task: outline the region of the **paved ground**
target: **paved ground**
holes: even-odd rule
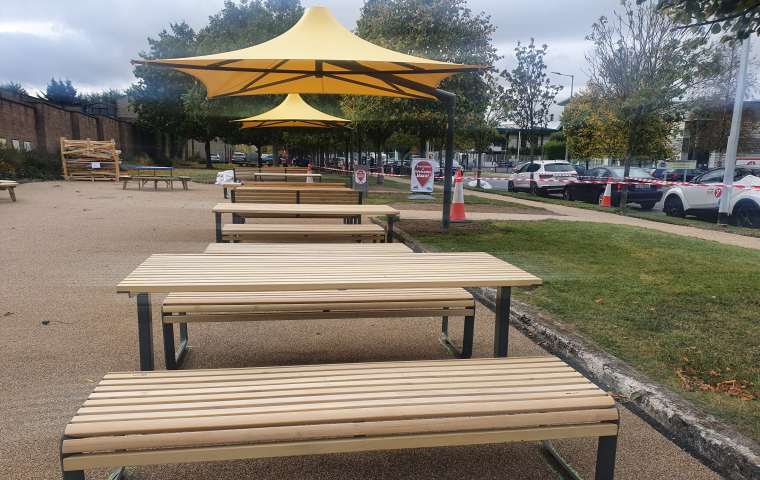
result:
[[[467,219],[478,220],[545,220],[549,218],[554,218],[569,221],[584,221],[601,223],[620,224],[642,227],[685,236],[694,237],[716,242],[748,248],[760,249],[760,239],[713,230],[706,230],[686,226],[669,224],[596,211],[532,201],[530,200],[477,191],[468,190],[466,194],[512,202],[544,208],[552,212],[555,216],[539,215],[522,215],[490,213],[467,213]],[[442,217],[440,211],[417,211],[411,208],[402,211],[401,218],[430,219],[438,219]],[[410,183],[400,178],[392,179],[400,183]],[[441,186],[436,186],[436,190],[442,190]]]
[[[2,246],[3,281],[0,290],[0,350],[3,376],[0,382],[0,479],[59,479],[58,442],[63,427],[106,372],[139,369],[135,300],[115,293],[115,285],[152,253],[201,253],[214,236],[211,207],[222,200],[219,186],[191,184],[189,191],[121,189],[120,183],[48,182],[21,185],[17,190],[18,204],[0,197],[0,242]],[[439,341],[439,318],[379,319],[351,321],[268,322],[190,325],[190,353],[184,368],[204,368],[448,358],[449,354]],[[522,444],[430,449],[136,468],[132,473],[131,480],[187,478],[242,479],[322,478],[327,479],[384,478],[489,478],[560,479],[541,444]],[[658,478],[698,480],[721,478],[623,407],[616,479]],[[556,442],[559,451],[585,479],[593,478],[595,439]],[[487,357],[492,350],[493,314],[480,306],[476,320],[475,357]],[[548,355],[527,338],[513,330],[510,343],[511,355]],[[163,357],[160,340],[154,342],[159,367]],[[455,339],[461,338],[461,320],[452,327]],[[107,471],[89,473],[87,478],[107,478]],[[154,313],[158,311],[162,297],[153,298]],[[160,322],[156,321],[154,335],[160,339]]]

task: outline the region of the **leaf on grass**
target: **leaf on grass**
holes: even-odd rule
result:
[[[710,373],[711,376],[715,376],[716,377],[720,376],[720,373],[718,373],[713,370],[711,370]]]
[[[652,311],[654,311],[657,310],[653,307],[649,309]]]
[[[690,349],[695,350],[698,348],[695,346],[691,346]]]
[[[604,300],[602,299],[599,299],[595,300],[595,303],[600,303]]]

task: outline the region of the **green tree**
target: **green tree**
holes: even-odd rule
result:
[[[11,81],[0,85],[0,89],[4,90],[20,95],[27,95],[27,91],[22,84]]]
[[[51,82],[47,85],[46,92],[37,96],[40,98],[54,103],[71,105],[74,104],[78,104],[77,94],[77,90],[73,87],[72,83],[67,77],[65,81],[60,79],[56,82],[55,78],[51,78]]]
[[[688,89],[701,81],[714,71],[713,61],[707,52],[705,34],[700,31],[677,30],[670,18],[657,12],[654,4],[648,3],[634,8],[629,2],[625,2],[623,14],[615,13],[615,18],[610,22],[605,16],[592,26],[592,32],[586,39],[593,42],[595,49],[586,56],[589,66],[589,83],[604,101],[605,106],[624,127],[627,145],[624,175],[627,177],[640,130],[646,125],[651,125],[655,118],[672,113],[675,99],[683,98]],[[623,184],[621,207],[626,208],[628,186]]]
[[[563,160],[565,157],[566,149],[565,136],[563,131],[559,131],[551,134],[547,143],[542,146],[542,156],[549,160]]]
[[[78,93],[78,103],[85,104],[99,102],[114,104],[116,104],[117,99],[124,95],[120,90],[112,88],[98,92],[94,92]]]
[[[543,60],[548,48],[545,44],[538,48],[536,46],[532,37],[529,46],[522,46],[520,41],[515,49],[518,67],[511,71],[503,71],[500,75],[510,83],[505,93],[505,98],[509,105],[508,117],[521,129],[528,132],[528,140],[530,144],[530,161],[533,162],[535,147],[539,137],[535,127],[547,127],[549,122],[553,120],[553,114],[549,114],[549,108],[555,103],[554,99],[563,86],[551,85],[551,81],[546,75],[545,71],[547,67]]]
[[[365,2],[355,31],[361,38],[386,48],[412,55],[449,62],[480,65],[492,65],[500,58],[491,44],[491,37],[495,28],[484,13],[473,14],[464,0],[372,0]],[[387,98],[356,97],[344,99],[344,106],[358,112],[367,112],[377,118],[392,119],[395,130],[419,137],[421,152],[427,140],[439,145],[443,144],[447,119],[443,106],[438,102],[419,100]],[[468,115],[484,115],[487,104],[487,90],[486,79],[490,72],[457,74],[442,81],[439,88],[457,94],[456,114],[458,123]],[[372,110],[360,106],[361,101],[374,106]]]
[[[698,28],[704,26],[710,26],[710,32],[714,34],[724,32],[722,41],[731,43],[748,38],[760,28],[760,2],[749,0],[659,0],[656,7],[657,10],[671,16],[675,22],[683,24],[687,27]],[[644,3],[648,0],[637,0],[638,5]]]

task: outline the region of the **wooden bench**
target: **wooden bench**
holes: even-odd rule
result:
[[[12,203],[17,201],[15,194],[15,189],[18,185],[18,183],[14,181],[0,180],[0,190],[8,190]]]
[[[386,238],[385,230],[380,225],[364,225],[352,224],[348,225],[276,224],[228,224],[222,226],[222,241],[239,241],[243,240],[266,241],[278,240],[297,241],[328,241],[333,242],[338,241],[362,241],[385,242]]]
[[[254,244],[234,243],[211,243],[206,247],[205,254],[229,254],[272,255],[300,253],[315,255],[356,253],[382,255],[391,254],[412,253],[412,249],[402,243],[356,243],[350,244],[342,243],[298,244],[276,243],[258,243]]]
[[[187,176],[179,176],[175,177],[171,176],[121,176],[120,179],[123,183],[123,189],[126,189],[129,181],[138,181],[138,189],[142,189],[147,182],[154,182],[154,187],[157,191],[157,186],[160,181],[167,183],[167,188],[171,188],[173,191],[173,184],[176,180],[182,182],[183,189],[188,191],[188,181],[192,178]]]
[[[188,340],[187,323],[287,320],[313,320],[379,318],[442,317],[442,332],[444,339],[464,358],[470,358],[472,354],[474,327],[475,304],[472,294],[461,288],[427,288],[423,289],[392,289],[322,290],[295,292],[226,292],[198,293],[192,292],[170,293],[163,302],[162,311],[163,338],[166,368],[172,371],[181,362]],[[450,339],[448,333],[448,320],[450,316],[465,317],[463,343],[461,350]],[[175,322],[180,326],[180,345],[175,354],[174,327]]]
[[[281,182],[271,181],[273,182],[255,182],[243,183],[241,180],[236,182],[228,182],[222,185],[223,189],[224,199],[228,198],[228,189],[233,190],[242,186],[249,188],[254,188],[267,189],[272,188],[291,189],[320,188],[318,189],[335,188],[344,189],[349,188],[343,183],[321,183]]]
[[[107,373],[65,428],[61,441],[61,462],[64,480],[84,480],[84,470],[136,466],[415,448],[506,443],[590,437],[599,437],[595,479],[613,480],[620,418],[614,399],[555,356],[541,357],[365,363],[205,370]],[[523,478],[528,472],[505,472],[505,478]]]
[[[238,167],[233,169],[233,177],[236,182],[241,181],[255,181],[255,174],[261,173],[294,174],[304,174],[308,173],[308,167]]]

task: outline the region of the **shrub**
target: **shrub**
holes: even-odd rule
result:
[[[548,160],[560,160],[564,159],[565,155],[565,143],[557,141],[551,140],[543,145],[541,152],[542,157]]]
[[[23,152],[10,148],[0,149],[0,177],[13,180],[22,179],[35,179],[50,180],[59,179],[62,175],[62,163],[59,155],[36,151]]]

